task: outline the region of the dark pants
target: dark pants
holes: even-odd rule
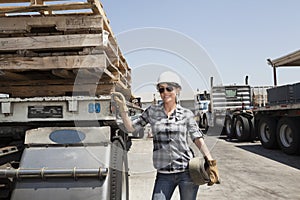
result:
[[[196,200],[196,198],[199,186],[194,184],[191,179],[188,171],[183,172],[170,174],[157,173],[153,192],[152,196],[152,200],[170,200],[174,191],[177,185],[178,186],[179,186],[180,199],[183,200]]]

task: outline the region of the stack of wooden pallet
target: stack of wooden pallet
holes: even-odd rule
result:
[[[113,91],[117,91],[122,92],[128,99],[131,95],[131,72],[129,67],[120,50],[101,4],[98,0],[79,0],[75,1],[61,0],[0,0],[0,93],[10,94],[11,97],[61,96],[64,95],[98,95],[109,94]]]

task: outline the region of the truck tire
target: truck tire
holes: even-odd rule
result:
[[[254,127],[255,123],[254,117],[250,118],[248,118],[248,120],[250,128],[250,133],[249,140],[253,142],[254,141],[258,139],[258,138],[255,132],[255,125]]]
[[[113,200],[128,200],[129,198],[129,192],[128,171],[128,167],[127,152],[125,149],[124,145],[119,139],[115,139],[112,143],[111,150],[110,172],[109,174],[110,176],[110,195],[111,195],[110,199]]]
[[[284,152],[287,154],[294,154],[299,153],[300,139],[298,128],[299,128],[297,124],[296,125],[296,120],[292,120],[294,119],[284,117],[279,120],[277,128],[277,141],[279,145],[279,146],[282,150]]]
[[[234,124],[234,132],[238,141],[246,141],[250,139],[251,133],[250,127],[248,119],[244,117],[239,115],[240,116],[237,116],[235,121]]]
[[[263,147],[267,149],[274,149],[278,147],[278,144],[276,138],[276,120],[272,118],[263,118],[259,121],[258,126],[258,128],[257,128],[259,140],[260,140]]]
[[[232,119],[229,115],[226,115],[224,125],[225,136],[226,134],[228,138],[234,138],[233,130],[232,127],[233,127],[232,124],[233,124]]]

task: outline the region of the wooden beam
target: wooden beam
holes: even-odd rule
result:
[[[130,88],[124,88],[121,86],[117,82],[115,83],[108,83],[96,85],[97,84],[74,85],[44,85],[22,86],[0,86],[0,93],[10,94],[12,98],[13,97],[23,97],[21,98],[30,97],[55,96],[73,95],[71,94],[74,92],[83,94],[87,94],[91,96],[103,95],[107,95],[111,94],[111,92],[115,91],[122,92],[127,98],[130,97],[131,93]]]
[[[55,27],[56,31],[79,30],[102,30],[103,26],[103,21],[101,16],[85,16],[75,15],[67,16],[61,15],[59,16],[49,16],[45,17],[41,16],[36,16],[8,17],[0,18],[0,32],[8,34],[11,33],[23,33],[30,32],[31,27]]]
[[[8,71],[0,73],[0,79],[12,80],[16,81],[23,80],[31,80],[28,77],[23,75],[11,72],[6,72]]]
[[[105,46],[102,34],[76,34],[74,35],[64,35],[46,36],[20,37],[0,38],[0,51],[28,50],[37,49],[54,49],[61,48],[68,49],[76,47],[89,47],[98,46],[102,47]]]
[[[104,72],[103,69],[97,73],[96,73],[94,69],[86,69],[80,68],[82,69],[77,69],[75,74],[76,74],[76,79],[80,81],[78,82],[81,82],[81,80],[88,79],[91,81],[95,82],[95,83],[99,81],[103,75]]]
[[[12,81],[10,80],[0,78],[0,85],[1,87],[10,86],[25,86],[30,87],[36,85],[77,85],[94,84],[99,85],[97,84],[110,83],[114,82],[105,75],[96,80],[94,79],[90,79],[77,77],[71,78],[63,78],[51,79],[47,79],[41,76],[35,75],[38,76],[38,79],[21,80]]]
[[[23,86],[12,86],[0,87],[0,93],[10,94],[13,97],[28,97],[49,96],[63,96],[67,94],[72,94],[72,92],[83,93],[89,94],[92,96],[98,95],[109,94],[114,90],[114,84],[97,85],[93,84],[88,84],[86,85],[45,85]]]
[[[75,76],[76,75],[69,70],[61,69],[54,69],[50,71],[52,72],[52,74],[58,77],[66,79],[73,79]]]
[[[69,69],[92,68],[103,68],[103,69],[107,67],[107,58],[105,54],[97,54],[99,55],[69,56],[62,56],[28,57],[0,57],[0,70],[4,71],[7,70],[23,71],[34,70],[41,70],[64,69]]]
[[[123,75],[119,74],[111,73],[107,70],[102,71],[98,68],[91,69],[81,69],[71,70],[59,69],[55,69],[48,71],[31,71],[19,73],[18,74],[10,72],[6,73],[2,73],[0,76],[0,86],[13,86],[28,85],[26,86],[35,85],[56,85],[63,84],[61,85],[72,84],[76,85],[87,84],[96,84],[116,82],[120,81],[123,88],[124,87],[128,87],[127,80],[125,80]],[[19,78],[15,76],[9,74],[15,74],[20,76]]]
[[[92,8],[94,13],[99,14],[103,17],[103,29],[109,32],[110,35],[109,36],[110,44],[112,45],[111,49],[112,47],[113,52],[118,54],[118,52],[120,52],[119,48],[117,44],[116,38],[114,34],[110,25],[110,23],[105,12],[101,3],[97,0],[88,0],[86,1],[95,6]]]
[[[97,0],[87,0],[87,2],[88,2],[92,5],[93,5],[92,9],[95,14],[99,14],[103,17],[104,23],[104,25],[107,31],[110,33],[111,37],[115,38],[114,34],[110,26],[109,21],[103,8],[102,4]]]
[[[73,2],[71,3],[58,4],[48,5],[43,5],[25,6],[16,6],[0,7],[0,13],[4,13],[8,14],[9,13],[16,13],[25,12],[23,13],[32,12],[37,12],[46,11],[53,12],[51,11],[75,10],[88,9],[92,9],[92,5],[90,3],[78,2]]]
[[[36,0],[0,0],[0,3],[23,3],[35,1]],[[44,2],[49,1],[55,1],[53,0],[37,0],[40,1]]]
[[[45,0],[30,0],[31,3],[29,4],[34,5],[43,5],[44,1]]]

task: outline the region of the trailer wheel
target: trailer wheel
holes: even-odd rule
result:
[[[228,115],[226,115],[224,124],[224,128],[225,134],[226,134],[228,138],[233,138],[234,136],[232,126],[233,128],[232,123],[232,118]]]
[[[259,140],[260,140],[263,147],[267,149],[273,149],[277,147],[278,146],[276,138],[276,120],[272,118],[263,118],[259,121],[258,126],[258,134]]]
[[[112,143],[111,150],[111,156],[110,171],[109,176],[110,174],[110,195],[111,195],[110,199],[113,200],[128,200],[129,198],[128,166],[127,153],[124,146],[119,139],[115,139]]]
[[[245,141],[250,139],[251,132],[249,123],[248,119],[242,116],[237,116],[234,125],[234,129],[236,136],[239,142],[240,141]]]
[[[294,120],[287,118],[282,118],[281,120],[280,118],[277,128],[277,140],[279,145],[283,152],[287,153],[288,154],[294,154],[298,153],[300,144],[299,145],[300,141],[298,130],[298,127],[295,120]]]
[[[252,118],[248,118],[248,120],[250,128],[250,134],[249,139],[250,141],[254,141],[258,139],[258,138],[255,132],[255,125],[254,127],[255,121],[253,116]]]

